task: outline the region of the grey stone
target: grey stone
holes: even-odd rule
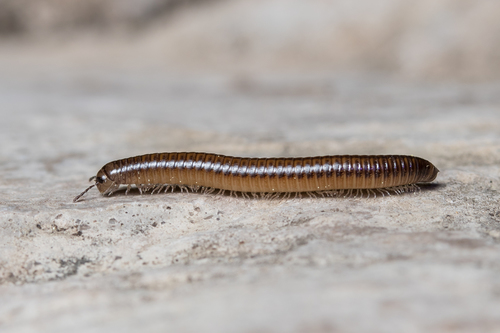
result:
[[[172,79],[162,74],[72,72],[63,78],[55,74],[14,76],[7,69],[0,80],[0,105],[2,112],[0,131],[0,321],[1,332],[36,331],[146,331],[220,332],[281,331],[304,332],[344,331],[355,332],[471,331],[496,332],[500,326],[500,266],[499,145],[500,122],[498,85],[434,84],[403,83],[382,77],[317,76],[253,77],[244,85],[230,76],[200,79]],[[76,205],[71,200],[87,186],[86,180],[108,161],[142,153],[185,150],[206,151],[247,156],[291,156],[333,154],[411,154],[430,159],[440,170],[435,186],[423,187],[421,193],[371,198],[311,198],[280,200],[257,200],[193,193],[119,194],[103,198],[94,188]]]

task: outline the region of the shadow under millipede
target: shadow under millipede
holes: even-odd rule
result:
[[[191,188],[187,186],[171,185],[165,190],[157,191],[153,192],[144,190],[140,191],[137,187],[133,187],[127,191],[125,186],[112,193],[110,197],[119,196],[132,196],[163,195],[185,193],[200,195],[213,195],[225,197],[230,197],[246,199],[264,200],[314,198],[340,198],[344,199],[361,198],[381,198],[386,196],[414,194],[421,192],[433,191],[445,187],[446,184],[434,183],[428,184],[414,184],[399,186],[391,188],[373,189],[331,190],[333,191],[305,192],[293,192],[285,193],[281,192],[269,193],[253,193],[205,188],[201,187],[197,189]]]

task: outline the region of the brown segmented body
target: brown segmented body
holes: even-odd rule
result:
[[[404,155],[341,155],[295,158],[245,158],[194,152],[181,152],[177,153],[153,153],[109,162],[100,169],[95,179],[99,191],[104,194],[110,194],[118,189],[119,185],[136,185],[140,190],[159,189],[164,185],[177,185],[196,189],[201,188],[219,189],[240,192],[265,193],[284,192],[315,192],[356,189],[387,189],[419,183],[434,181],[439,171],[433,164],[422,158]],[[73,200],[77,201],[86,191]]]

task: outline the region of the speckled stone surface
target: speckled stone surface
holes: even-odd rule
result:
[[[500,85],[414,84],[374,76],[277,76],[237,78],[232,76],[178,77],[162,73],[72,71],[43,73],[6,69],[0,79],[0,143],[0,328],[2,332],[66,331],[81,332],[137,331],[208,332],[449,332],[498,332],[500,328]],[[271,200],[250,200],[225,196],[178,193],[153,195],[119,194],[103,198],[94,188],[76,205],[71,200],[87,186],[87,179],[109,160],[151,152],[189,150],[248,156],[296,156],[330,154],[412,154],[431,160],[441,171],[434,186],[424,187],[420,193],[387,197]]]

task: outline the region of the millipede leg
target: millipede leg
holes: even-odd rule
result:
[[[103,194],[103,195],[107,195],[109,196],[116,191],[119,187],[119,185],[115,183],[112,183],[114,184],[110,186]]]
[[[271,197],[271,200],[277,199],[279,197],[280,193],[279,192],[275,192]]]

